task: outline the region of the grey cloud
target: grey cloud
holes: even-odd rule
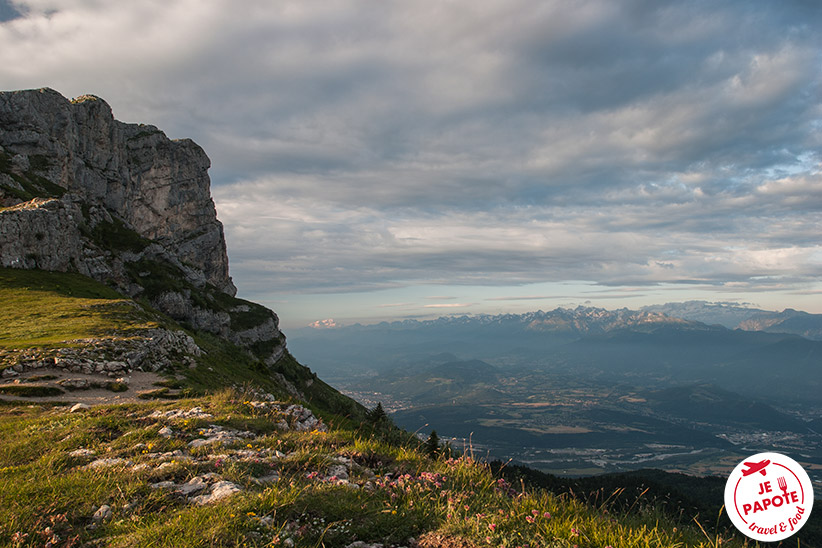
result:
[[[0,79],[9,87],[51,86],[71,96],[91,92],[107,98],[120,119],[156,124],[174,137],[192,137],[209,152],[219,215],[226,224],[233,275],[246,290],[335,291],[385,288],[424,282],[498,284],[590,279],[603,284],[734,283],[757,287],[806,282],[819,274],[818,238],[822,200],[819,169],[822,119],[822,43],[818,31],[822,16],[816,2],[713,1],[677,2],[592,0],[576,2],[522,0],[465,2],[247,1],[241,10],[227,0],[111,3],[87,0],[23,0],[0,3],[0,21],[13,10],[26,16],[0,22]]]

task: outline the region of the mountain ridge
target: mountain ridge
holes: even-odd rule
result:
[[[822,314],[814,314],[789,308],[780,312],[740,306],[728,303],[713,303],[706,301],[688,301],[647,306],[637,309],[622,308],[611,310],[599,307],[578,306],[574,308],[559,307],[548,311],[539,310],[521,313],[447,315],[425,320],[409,319],[386,321],[370,324],[342,324],[328,319],[293,331],[328,330],[352,329],[363,330],[384,328],[397,329],[413,329],[441,325],[454,325],[527,324],[530,330],[559,333],[564,332],[577,335],[608,332],[615,329],[634,328],[654,328],[665,324],[702,329],[720,326],[730,330],[756,331],[791,334],[814,340],[822,340]]]

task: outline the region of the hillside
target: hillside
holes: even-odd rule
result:
[[[205,332],[186,329],[146,304],[125,297],[105,285],[78,274],[15,269],[0,269],[0,398],[18,396],[60,398],[67,401],[110,402],[140,399],[171,399],[249,383],[283,397],[315,402],[322,409],[358,418],[364,417],[365,409],[330,387],[286,352],[274,365],[267,365],[229,341]],[[133,387],[141,384],[142,390]]]
[[[0,544],[8,546],[293,546],[304,547],[423,546],[586,546],[590,547],[715,546],[720,539],[657,508],[651,499],[640,500],[629,512],[605,504],[589,505],[572,497],[514,486],[469,457],[429,459],[409,437],[398,440],[389,427],[355,423],[322,413],[318,419],[307,409],[256,390],[243,393],[224,391],[208,397],[173,402],[104,406],[72,413],[67,406],[0,404]],[[723,546],[743,546],[739,542],[724,538]]]

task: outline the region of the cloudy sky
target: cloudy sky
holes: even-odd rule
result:
[[[172,137],[193,137],[211,156],[213,192],[227,234],[232,273],[241,296],[271,305],[288,328],[331,317],[340,323],[446,314],[536,310],[584,303],[610,308],[693,299],[752,303],[771,310],[792,307],[822,313],[822,11],[816,1],[474,0],[244,0],[0,0],[0,89],[51,87],[70,97],[90,92],[107,100],[120,120],[155,124]]]

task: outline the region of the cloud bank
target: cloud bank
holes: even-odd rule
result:
[[[328,293],[372,290],[430,283],[500,286],[583,279],[606,286],[680,284],[762,291],[818,292],[822,271],[822,171],[820,167],[822,74],[821,11],[815,2],[667,2],[591,0],[577,2],[521,0],[456,2],[282,1],[198,1],[12,0],[0,6],[0,81],[5,89],[51,86],[68,95],[95,93],[107,99],[120,119],[157,124],[174,137],[193,137],[211,155],[215,198],[228,235],[232,272],[245,297],[270,292]]]

